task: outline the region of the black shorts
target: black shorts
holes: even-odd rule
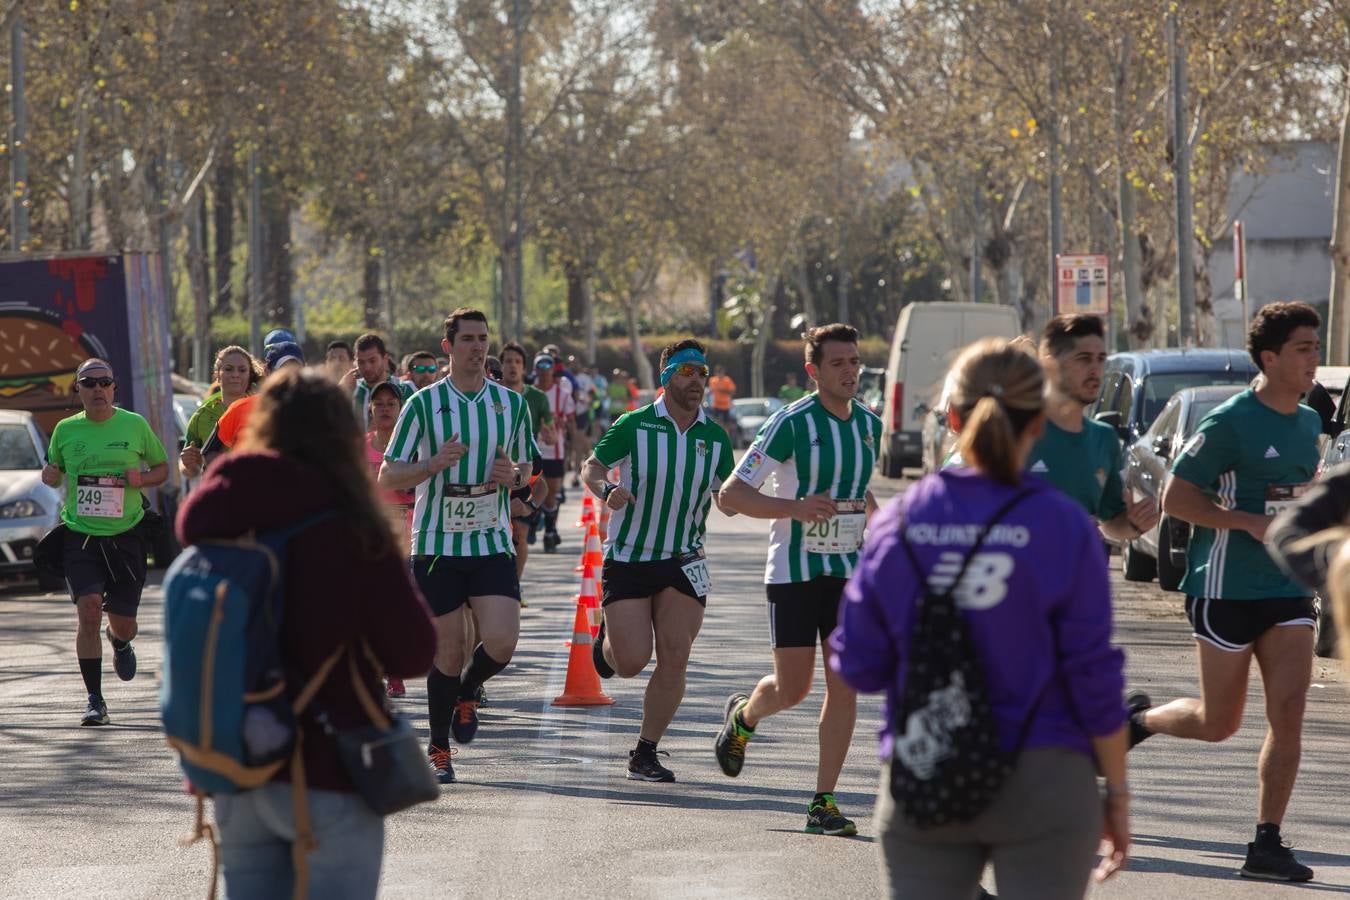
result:
[[[521,595],[514,556],[505,552],[484,557],[413,556],[411,560],[412,576],[435,616],[447,615],[462,607],[471,597],[504,596],[519,600]]]
[[[698,594],[681,567],[701,557],[701,550],[684,556],[654,561],[626,562],[605,558],[602,569],[602,607],[623,599],[650,598],[667,588],[672,588],[706,606],[707,596]]]
[[[102,610],[117,615],[135,618],[139,605],[147,574],[146,558],[147,547],[138,529],[134,528],[119,535],[103,537],[91,536],[66,528],[63,546],[63,567],[64,575],[73,603],[81,596],[96,594],[104,596]]]
[[[566,470],[566,464],[564,460],[560,460],[542,459],[542,473],[545,478],[560,478],[564,477]]]
[[[1208,599],[1188,596],[1186,600],[1186,614],[1192,625],[1194,636],[1224,650],[1236,652],[1248,649],[1256,639],[1274,626],[1303,625],[1315,627],[1318,615],[1313,599],[1309,597],[1277,598],[1254,600]]]
[[[576,414],[576,426],[578,431],[586,434],[589,430],[591,422],[591,417],[589,413],[579,413]]]
[[[800,647],[815,647],[818,641],[823,642],[836,627],[839,605],[847,579],[831,576],[819,576],[806,582],[766,584],[772,645],[774,649]]]

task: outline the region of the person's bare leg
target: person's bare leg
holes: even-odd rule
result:
[[[1225,740],[1237,731],[1240,726],[1245,703],[1252,648],[1236,651],[1225,651],[1197,637],[1201,690],[1201,698],[1180,698],[1146,711],[1142,722],[1149,731],[1176,737],[1215,742]]]
[[[79,597],[76,604],[77,616],[77,626],[76,643],[77,659],[100,659],[102,655],[102,636],[100,627],[102,623],[102,607],[103,597],[98,594],[87,594]]]
[[[653,633],[653,598],[627,598],[615,601],[604,607],[605,641],[602,651],[605,660],[620,678],[632,678],[641,672],[652,658],[654,646]]]
[[[457,678],[463,666],[464,660],[464,625],[462,620],[465,612],[464,607],[461,607],[445,615],[434,617],[433,623],[436,634],[436,650],[434,658],[434,666],[443,674]]]
[[[115,637],[121,641],[132,641],[138,633],[138,626],[136,618],[116,614],[109,612],[107,616],[109,627]]]
[[[518,580],[522,577],[528,555],[528,536],[529,526],[512,520],[512,533],[513,541],[516,552],[516,564]]]
[[[741,717],[747,727],[754,729],[762,719],[797,705],[809,695],[813,679],[815,660],[815,647],[792,647],[774,649],[774,672],[759,681],[750,696],[749,702],[742,708]]]
[[[1268,728],[1258,763],[1259,785],[1257,822],[1280,824],[1285,816],[1300,763],[1302,726],[1312,669],[1314,630],[1303,624],[1271,627],[1255,642],[1255,655],[1264,685]]]
[[[819,755],[816,791],[822,793],[834,791],[851,743],[856,720],[856,692],[838,675],[830,669],[829,662],[832,652],[827,642],[822,641],[822,652],[825,663],[825,694],[818,723]]]
[[[703,621],[704,608],[697,600],[671,588],[665,588],[652,599],[652,619],[655,641],[656,664],[645,691],[640,737],[655,743],[663,736],[681,703],[685,692],[687,668],[691,649]]]

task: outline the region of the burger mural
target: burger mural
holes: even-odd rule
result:
[[[58,316],[22,307],[5,309],[0,305],[0,409],[18,409],[32,411],[44,431],[50,433],[57,421],[79,410],[80,404],[73,390],[76,368],[86,359],[93,357],[107,358],[108,350],[94,335],[82,332],[73,335],[64,328]]]

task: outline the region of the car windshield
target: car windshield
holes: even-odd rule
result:
[[[1190,412],[1190,419],[1187,424],[1186,433],[1187,438],[1193,433],[1205,416],[1218,406],[1230,398],[1226,396],[1211,399],[1197,400],[1193,401]]]
[[[42,468],[39,452],[28,429],[22,425],[12,424],[0,425],[0,470],[32,470]]]
[[[884,370],[864,370],[859,377],[857,396],[865,405],[872,406],[880,402],[884,388]]]
[[[1245,370],[1210,370],[1194,372],[1170,372],[1149,375],[1144,381],[1144,400],[1143,415],[1140,424],[1141,431],[1150,427],[1170,398],[1177,392],[1185,388],[1219,384],[1246,384],[1254,377]]]
[[[771,411],[770,404],[766,401],[757,401],[739,402],[734,405],[735,413],[740,417],[767,417]]]

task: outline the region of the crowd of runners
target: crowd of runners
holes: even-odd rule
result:
[[[1289,575],[1265,539],[1275,515],[1293,516],[1315,474],[1320,418],[1301,403],[1319,363],[1318,316],[1309,306],[1284,303],[1263,307],[1251,321],[1248,348],[1262,374],[1257,383],[1210,413],[1179,455],[1161,505],[1168,515],[1194,525],[1183,587],[1199,660],[1198,696],[1161,702],[1125,688],[1123,654],[1111,646],[1111,602],[1102,537],[1126,541],[1154,527],[1162,510],[1121,491],[1121,446],[1114,430],[1085,416],[1099,392],[1107,352],[1101,319],[1079,315],[1052,319],[1037,342],[989,340],[968,348],[954,364],[950,424],[960,439],[947,465],[880,511],[870,488],[883,423],[855,398],[861,369],[858,331],[843,323],[812,328],[803,337],[804,382],[737,459],[725,426],[734,386],[696,338],[677,341],[660,351],[658,396],[640,407],[626,375],[606,379],[546,346],[533,355],[518,343],[494,345],[485,314],[461,307],[446,318],[440,352],[412,352],[397,365],[378,334],[328,346],[324,363],[311,367],[291,334],[273,331],[260,361],[238,346],[219,351],[213,389],[190,423],[179,470],[219,494],[254,452],[287,453],[287,411],[302,396],[342,396],[360,437],[365,486],[399,545],[435,637],[426,686],[426,759],[438,782],[453,784],[457,749],[478,739],[487,681],[510,671],[530,582],[525,576],[530,547],[559,551],[559,504],[585,490],[613,513],[604,546],[600,629],[591,660],[601,678],[648,676],[638,733],[625,765],[630,780],[676,782],[657,750],[685,695],[687,666],[717,579],[705,550],[711,509],[770,522],[764,577],[770,639],[763,678],[726,698],[724,720],[708,728],[716,764],[727,777],[739,777],[772,718],[811,696],[819,652],[824,672],[814,793],[803,797],[805,831],[841,837],[858,833],[833,795],[854,734],[857,690],[886,692],[882,785],[876,822],[889,889],[902,896],[972,897],[986,862],[995,864],[1002,896],[1081,897],[1106,834],[1098,878],[1124,866],[1130,841],[1126,751],[1155,735],[1217,743],[1239,728],[1253,658],[1264,682],[1268,731],[1256,768],[1258,802],[1242,875],[1290,882],[1313,878],[1280,835],[1297,772],[1317,613],[1310,588]],[[75,381],[84,411],[55,427],[42,480],[67,491],[60,530],[43,551],[64,573],[77,614],[76,655],[88,700],[81,725],[106,725],[111,719],[102,684],[102,639],[109,641],[118,678],[135,677],[137,617],[153,520],[140,493],[168,477],[166,450],[142,418],[113,404],[119,376],[105,360],[87,360]],[[982,765],[966,734],[987,719],[986,753],[1007,762],[1002,795],[967,817],[919,807],[923,784],[955,765]],[[938,635],[971,658],[955,664],[985,674],[976,690],[968,674],[926,694],[918,689],[940,664],[916,638],[946,604],[959,612]],[[387,695],[401,698],[420,657],[384,660]],[[224,833],[226,884],[242,858]],[[973,774],[950,784],[954,808],[964,797]]]

